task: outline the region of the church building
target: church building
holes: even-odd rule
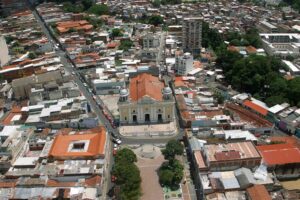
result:
[[[124,125],[129,124],[151,124],[164,123],[173,122],[175,115],[175,107],[174,98],[172,94],[172,90],[156,77],[146,73],[142,73],[130,79],[129,90],[125,88],[121,89],[120,94],[120,98],[118,104],[120,116],[120,124]]]

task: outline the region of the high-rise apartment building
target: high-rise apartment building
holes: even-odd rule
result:
[[[184,18],[182,25],[182,33],[183,49],[186,53],[186,51],[191,52],[194,54],[196,53],[196,54],[200,53],[201,48],[202,36],[202,24],[203,18],[201,17],[193,17],[191,18]]]

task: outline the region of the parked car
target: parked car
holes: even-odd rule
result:
[[[112,142],[113,140],[113,143],[120,145],[122,142],[121,140],[117,138],[113,138]]]

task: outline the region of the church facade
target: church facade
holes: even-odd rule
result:
[[[171,89],[169,87],[165,87],[163,82],[162,82],[156,77],[146,73],[142,73],[134,77],[130,80],[129,89],[123,88],[120,92],[120,98],[118,104],[120,116],[120,124],[124,125],[129,124],[149,124],[166,123],[174,121],[175,113],[175,104]]]

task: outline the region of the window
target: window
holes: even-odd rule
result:
[[[79,143],[74,143],[72,149],[77,150],[79,150],[84,149],[85,145],[85,143],[83,142]]]
[[[168,115],[168,119],[170,119],[170,115]]]
[[[124,120],[127,121],[127,117],[125,117]]]

